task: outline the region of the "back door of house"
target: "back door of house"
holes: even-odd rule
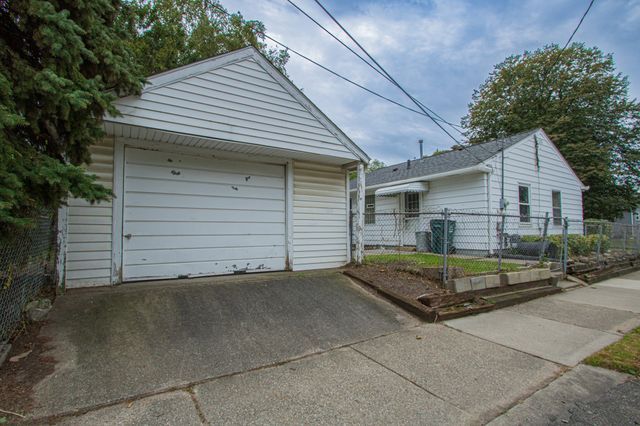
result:
[[[222,160],[207,156],[200,157],[126,147],[125,160],[123,223],[123,281],[200,276],[285,269],[285,166],[230,160]]]

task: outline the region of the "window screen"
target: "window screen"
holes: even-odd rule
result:
[[[562,220],[561,197],[561,191],[552,191],[552,207],[553,225],[562,225]]]
[[[524,185],[519,185],[519,204],[520,222],[529,223],[531,219],[531,216],[529,187]]]

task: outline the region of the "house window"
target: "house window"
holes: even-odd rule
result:
[[[375,224],[375,195],[365,195],[365,213],[364,220],[365,224]]]
[[[519,185],[519,204],[520,222],[527,223],[531,222],[530,192],[529,186],[524,185]]]
[[[561,197],[561,191],[552,191],[552,209],[553,225],[562,225],[562,220]]]
[[[404,194],[404,199],[406,218],[410,218],[417,217],[420,210],[420,193],[414,192],[408,192]]]

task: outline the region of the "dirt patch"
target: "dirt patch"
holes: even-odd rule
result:
[[[11,351],[5,362],[0,368],[0,409],[22,414],[28,413],[33,404],[32,393],[34,386],[47,376],[54,372],[55,360],[50,357],[42,355],[48,350],[46,339],[38,337],[41,327],[45,326],[46,322],[33,323],[25,325],[22,333],[16,337],[12,344]],[[0,418],[5,417],[8,421],[15,422],[20,419],[10,415],[0,413]],[[27,353],[29,354],[15,362],[11,362],[9,358]]]
[[[428,279],[426,277],[403,270],[404,265],[363,265],[348,267],[349,271],[358,277],[379,287],[383,288],[410,299],[415,300],[417,297],[426,293],[445,293],[448,291],[439,287],[438,283]]]
[[[39,337],[40,330],[48,321],[34,322],[23,321],[13,334],[9,342],[12,346],[6,360],[0,368],[0,409],[25,415],[31,409],[33,402],[33,387],[47,376],[53,373],[55,368],[55,360],[43,354],[49,350],[47,339]],[[52,300],[55,298],[55,290],[45,287],[38,298],[46,297]],[[0,412],[0,419],[4,418],[10,423],[16,423],[20,421],[19,417]],[[14,362],[9,361],[13,357],[20,358]]]

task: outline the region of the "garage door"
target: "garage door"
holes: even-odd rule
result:
[[[125,149],[123,243],[123,277],[125,281],[149,279],[212,275],[285,269],[285,177],[284,166],[215,159],[207,156],[197,157],[130,148]]]

